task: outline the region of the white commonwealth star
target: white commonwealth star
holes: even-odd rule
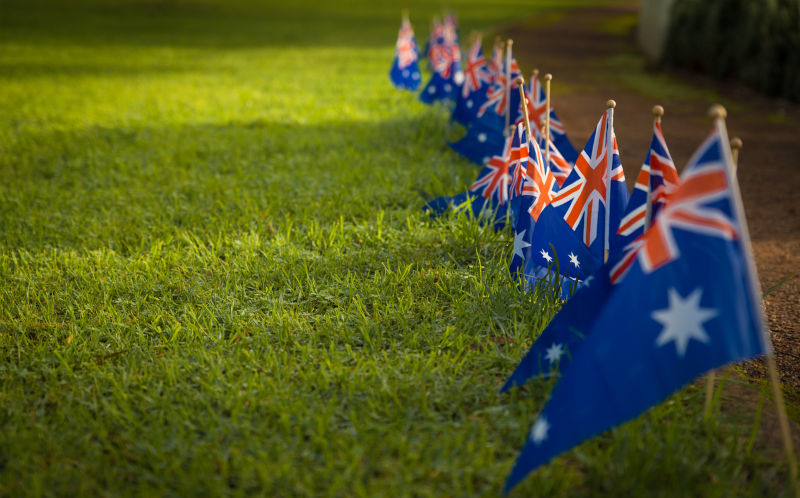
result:
[[[406,78],[409,76],[409,71],[407,70],[403,70],[402,72],[402,76]]]
[[[418,72],[414,72],[412,75],[412,79],[417,80],[420,78],[420,74]]]
[[[553,343],[550,348],[547,349],[545,358],[551,364],[557,362],[563,354],[563,345],[559,344]]]
[[[533,426],[531,430],[530,437],[535,444],[538,445],[547,438],[548,433],[550,426],[545,417],[539,417]]]
[[[656,346],[661,347],[669,342],[674,341],[678,356],[684,357],[688,344],[691,339],[706,343],[711,340],[703,328],[702,324],[718,315],[718,310],[700,307],[700,301],[702,297],[702,288],[697,288],[684,299],[680,295],[674,288],[670,288],[668,292],[669,305],[667,309],[653,311],[650,317],[664,326],[656,340]]]
[[[436,90],[435,89],[435,88],[431,86],[431,87],[428,88],[428,93],[433,94],[434,94]]]
[[[570,263],[575,265],[575,266],[577,269],[580,265],[577,256],[572,252],[571,251],[569,255]]]
[[[546,250],[542,249],[540,252],[541,255],[543,259],[545,259],[548,263],[552,261],[552,258]]]
[[[466,107],[469,109],[471,109],[473,106],[474,105],[472,100],[467,100],[466,103]]]
[[[514,255],[524,259],[524,255],[523,250],[532,245],[524,240],[525,235],[527,232],[527,228],[521,232],[516,233],[515,237],[513,253]]]
[[[452,90],[452,86],[450,84],[446,84],[444,85],[444,89],[446,92],[450,92]]]
[[[481,142],[481,143],[486,141],[487,137],[485,133],[479,133],[477,137],[478,141]]]
[[[460,85],[464,80],[464,73],[460,71],[459,71],[455,73],[454,78],[454,82],[458,85]]]

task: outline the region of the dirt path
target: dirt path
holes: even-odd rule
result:
[[[765,291],[793,272],[800,271],[800,108],[782,101],[766,99],[736,85],[719,83],[701,76],[673,73],[667,76],[643,70],[636,52],[635,35],[630,27],[638,8],[637,3],[618,6],[582,9],[540,27],[507,26],[500,34],[512,38],[519,63],[525,72],[534,67],[553,74],[553,104],[576,147],[582,147],[610,97],[616,100],[615,126],[628,185],[632,187],[648,148],[651,135],[652,105],[661,104],[667,109],[663,122],[665,137],[679,172],[710,129],[711,123],[706,114],[709,106],[722,100],[729,110],[728,126],[730,136],[740,136],[744,143],[740,158],[739,177],[762,286]],[[800,392],[800,275],[796,275],[766,298],[766,310],[782,381],[796,392]],[[747,364],[747,373],[757,378],[764,375],[761,361]]]

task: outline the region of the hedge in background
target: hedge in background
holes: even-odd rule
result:
[[[663,58],[664,63],[686,67],[708,73],[718,78],[735,78],[768,95],[800,100],[800,0],[720,0],[712,2],[705,0],[676,0],[673,8],[667,45]]]

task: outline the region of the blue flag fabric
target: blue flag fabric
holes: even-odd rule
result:
[[[435,217],[451,211],[468,202],[469,208],[474,216],[483,221],[487,220],[491,222],[495,230],[501,230],[505,225],[508,214],[508,198],[510,178],[509,167],[511,141],[513,137],[509,136],[500,155],[495,156],[490,159],[468,191],[454,196],[439,197],[431,201],[423,208]]]
[[[581,287],[570,300],[566,302],[539,336],[501,389],[501,394],[514,386],[520,386],[532,378],[545,378],[566,371],[570,361],[577,351],[602,308],[608,296],[611,284],[608,278],[608,268],[605,267],[586,279]]]
[[[541,267],[547,268],[557,262],[556,270],[562,275],[572,278],[582,279],[595,273],[603,264],[603,258],[596,255],[580,240],[579,236],[564,220],[551,204],[543,209],[534,228],[529,249],[529,255],[526,259],[524,272],[526,276],[539,274]]]
[[[479,165],[484,165],[493,157],[501,154],[507,137],[503,134],[502,129],[488,128],[478,123],[475,122],[468,128],[467,133],[463,138],[455,142],[448,142],[448,145],[456,152],[462,156]]]
[[[578,158],[570,174],[553,199],[552,204],[572,229],[577,232],[597,260],[604,261],[605,249],[609,249],[611,234],[616,233],[624,210],[628,201],[628,193],[613,127],[613,108],[608,108],[603,114],[584,149]],[[606,234],[606,213],[607,209],[609,229]],[[609,259],[614,259],[616,254],[609,254]],[[609,153],[611,158],[609,165]]]
[[[419,52],[413,30],[412,26],[408,20],[404,20],[398,33],[395,54],[389,76],[391,81],[397,88],[412,91],[416,91],[420,85],[421,79],[421,75],[418,62],[419,56]]]
[[[626,249],[626,257],[610,269],[611,291],[567,370],[562,370],[561,377],[532,427],[505,487],[506,493],[534,469],[585,440],[634,417],[661,401],[702,373],[730,362],[769,352],[758,283],[738,188],[731,176],[730,150],[723,121],[718,120],[712,133],[695,154],[683,175],[681,184],[668,201],[650,229]],[[642,289],[647,289],[646,300],[642,295]]]
[[[452,82],[449,73],[444,74],[440,72],[433,72],[430,78],[421,92],[419,96],[420,101],[427,104],[431,104],[437,101],[451,101],[455,100],[457,88]]]

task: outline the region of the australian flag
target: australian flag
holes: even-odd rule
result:
[[[420,94],[420,100],[428,104],[438,101],[455,101],[464,76],[461,67],[461,55],[457,37],[456,27],[453,20],[443,23],[440,30],[435,30],[437,37],[430,46],[428,53],[432,76]]]
[[[603,114],[584,149],[579,156],[569,176],[554,197],[551,204],[572,229],[578,233],[595,258],[604,261],[604,251],[609,249],[609,235],[617,232],[624,209],[628,202],[628,193],[613,127],[613,108],[608,108]],[[611,228],[606,234],[606,220]],[[614,254],[608,256],[613,259]]]
[[[464,74],[464,79],[452,115],[452,119],[467,127],[475,117],[481,105],[485,102],[487,90],[490,82],[490,75],[488,66],[482,50],[482,41],[480,33],[476,38],[468,54]]]
[[[680,181],[674,164],[669,153],[661,128],[660,123],[657,119],[654,123],[653,135],[650,146],[619,227],[611,241],[614,254],[621,255],[622,249],[641,235],[652,223],[657,213],[665,203],[670,194],[676,189]]]
[[[490,159],[468,191],[454,196],[439,197],[429,202],[424,208],[433,216],[438,216],[457,209],[463,205],[468,205],[471,213],[479,219],[491,221],[495,230],[501,230],[505,225],[508,214],[508,202],[509,186],[511,178],[509,173],[510,151],[513,137],[511,134],[507,139],[501,154]]]
[[[404,19],[398,33],[395,54],[390,73],[390,79],[394,85],[398,88],[412,91],[416,91],[420,84],[421,80],[421,75],[418,62],[419,56],[418,48],[411,23],[406,19]]]
[[[610,269],[611,288],[592,324],[578,329],[586,337],[573,356],[568,370],[561,369],[561,377],[532,427],[506,485],[506,493],[533,470],[587,439],[637,416],[702,374],[727,363],[769,352],[758,281],[739,192],[733,176],[727,134],[722,121],[718,120],[713,131],[694,155],[683,175],[681,184],[662,208],[652,227],[626,249],[626,257]],[[642,300],[642,289],[647,289],[648,299]]]

